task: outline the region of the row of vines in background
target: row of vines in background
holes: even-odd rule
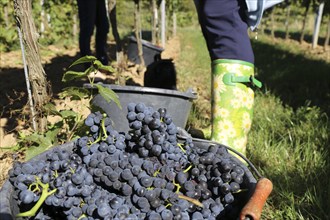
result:
[[[329,45],[330,29],[330,3],[322,0],[296,0],[290,1],[286,0],[281,4],[265,12],[264,17],[260,26],[261,33],[267,32],[274,38],[278,36],[285,39],[294,39],[302,43],[305,41],[312,44],[312,48],[315,48],[317,44],[323,45],[325,49]],[[319,32],[316,28],[317,17],[319,13],[323,16],[319,16],[321,21],[320,29]],[[316,40],[313,40],[314,36]]]
[[[57,43],[70,44],[72,40],[77,41],[79,29],[79,24],[77,0],[44,0],[32,1],[33,18],[40,36],[39,41],[41,45],[48,45]],[[14,2],[10,0],[0,0],[0,24],[2,28],[0,30],[0,41],[2,42],[0,46],[0,51],[4,52],[12,50],[18,49],[19,43],[17,31],[14,16]],[[134,18],[133,14],[134,10],[134,1],[117,1],[117,21],[120,34],[126,35],[132,32],[134,28]],[[192,18],[195,14],[193,6],[188,0],[181,1],[177,0],[167,1],[167,6],[172,6],[169,8],[173,9],[174,4],[180,12],[177,18],[178,25],[186,25],[191,22]],[[148,0],[141,0],[141,15],[142,29],[147,30],[151,30],[151,19],[152,17],[150,1]],[[172,13],[169,9],[166,13]],[[168,25],[172,22],[169,20]],[[159,6],[159,1],[156,2]]]
[[[32,1],[33,17],[36,26],[40,36],[38,41],[43,45],[53,44],[56,42],[68,43],[77,36],[79,23],[78,18],[78,12],[76,0],[55,0],[51,1],[43,0]],[[6,51],[18,49],[19,43],[14,14],[14,2],[9,0],[0,0],[1,9],[4,13],[0,13],[0,25],[5,28],[0,28],[0,39],[3,43],[0,47],[0,51]]]
[[[77,0],[44,0],[32,1],[34,20],[40,35],[39,41],[41,45],[46,45],[58,43],[71,44],[74,39],[77,43],[79,27]],[[275,28],[277,30],[287,26],[287,32],[301,33],[304,20],[307,16],[307,21],[305,29],[302,34],[312,34],[315,20],[315,13],[320,0],[292,0],[281,3],[273,10],[266,11],[263,22],[261,26],[262,30]],[[9,0],[0,0],[0,28],[0,52],[8,51],[18,49],[19,43],[15,22],[13,1]],[[166,0],[166,5],[167,21],[166,21],[168,36],[174,32],[173,26],[175,21],[178,27],[189,25],[193,22],[197,22],[195,9],[192,0]],[[119,32],[122,36],[129,34],[134,30],[134,1],[117,0],[117,20]],[[141,25],[142,30],[152,30],[152,19],[151,0],[139,0],[141,9]],[[326,38],[328,25],[330,20],[330,4],[326,1],[323,16],[320,37]],[[272,16],[274,16],[276,27],[271,23]],[[305,17],[306,6],[309,2],[309,7],[307,13]],[[160,5],[160,0],[156,0],[157,4]],[[175,15],[176,20],[173,20],[172,15]]]

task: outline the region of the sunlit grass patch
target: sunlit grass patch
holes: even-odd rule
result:
[[[330,208],[330,125],[327,113],[330,112],[329,95],[329,76],[328,72],[329,64],[323,61],[315,60],[305,56],[301,49],[295,49],[284,41],[272,45],[270,40],[264,39],[254,45],[257,61],[256,66],[258,73],[264,84],[264,88],[256,92],[253,123],[248,142],[248,157],[263,175],[271,179],[274,185],[274,189],[263,212],[263,219],[330,219]],[[192,87],[196,88],[199,96],[194,103],[188,124],[198,129],[209,131],[210,123],[210,84],[210,61],[202,34],[194,28],[187,28],[180,32],[181,41],[181,54],[177,64],[179,87],[183,88]]]

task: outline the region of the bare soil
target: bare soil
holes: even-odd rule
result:
[[[29,115],[30,111],[28,105],[28,96],[25,79],[21,51],[13,51],[6,53],[1,53],[0,60],[0,127],[0,188],[7,178],[7,174],[12,165],[15,160],[24,160],[24,155],[9,150],[9,147],[13,146],[17,143],[18,132],[26,133],[31,132],[31,123]],[[50,82],[52,95],[52,102],[56,104],[57,110],[70,106],[72,109],[81,110],[76,108],[82,103],[76,103],[71,101],[59,99],[58,94],[66,87],[72,85],[82,86],[82,82],[64,84],[61,80],[63,74],[73,62],[79,58],[78,47],[65,48],[62,46],[56,46],[52,45],[45,48],[40,48],[41,57],[48,80]],[[138,66],[128,61],[122,73],[118,74],[108,74],[98,73],[96,77],[101,81],[108,84],[117,83],[120,77],[126,79],[126,85],[143,85],[143,72],[139,71]],[[171,58],[175,61],[178,57],[180,47],[178,38],[173,38],[166,43],[166,48],[162,54],[162,58]],[[113,45],[109,41],[109,55],[110,59],[115,59],[115,54],[111,49]],[[84,116],[89,113],[88,109],[84,109]],[[51,118],[48,120],[56,120],[56,118]]]

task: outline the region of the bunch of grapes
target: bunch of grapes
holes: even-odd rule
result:
[[[234,160],[223,146],[215,145],[210,145],[207,149],[195,147],[191,137],[181,141],[177,137],[177,128],[164,107],[156,110],[141,103],[130,103],[127,107],[128,111],[127,115],[130,131],[126,133],[117,131],[113,128],[111,119],[106,115],[99,112],[92,113],[85,119],[85,125],[89,127],[89,135],[76,139],[73,151],[69,151],[56,148],[46,154],[46,159],[41,161],[34,160],[23,163],[16,163],[10,171],[10,180],[15,188],[14,195],[21,212],[18,216],[25,217],[36,215],[35,219],[58,219],[62,218],[71,219],[162,219],[166,220],[177,219],[204,219],[235,218],[239,211],[238,204],[241,196],[246,189],[245,172],[241,164]]]
[[[137,152],[141,158],[145,158],[156,157],[163,164],[169,165],[169,162],[174,162],[180,163],[181,167],[186,166],[187,158],[191,150],[189,145],[178,144],[176,135],[177,133],[177,128],[168,114],[165,108],[161,108],[155,111],[150,107],[147,107],[142,103],[135,104],[131,102],[128,106],[128,112],[127,117],[131,129],[130,133],[132,137],[128,142],[128,147],[133,151]]]

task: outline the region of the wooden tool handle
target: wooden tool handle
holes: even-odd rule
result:
[[[265,203],[273,188],[273,184],[272,183],[269,179],[265,178],[262,178],[257,182],[255,190],[253,194],[246,205],[243,208],[240,214],[240,220],[258,220],[260,219],[262,210]]]

